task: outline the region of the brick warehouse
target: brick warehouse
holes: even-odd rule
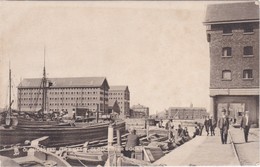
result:
[[[52,83],[47,92],[47,105],[46,109],[49,111],[53,111],[58,112],[64,111],[71,115],[75,108],[79,107],[88,109],[90,111],[91,115],[95,115],[97,110],[104,114],[108,113],[108,94],[109,86],[106,78],[102,77],[76,77],[74,78],[48,78],[48,82]],[[23,79],[18,87],[18,107],[20,111],[39,111],[42,107],[42,78],[35,78],[33,79]]]
[[[169,108],[166,112],[166,118],[169,119],[200,119],[205,118],[208,114],[206,110],[206,108],[198,107],[169,107]]]
[[[109,101],[117,100],[117,102],[120,108],[120,116],[121,118],[125,118],[130,116],[130,92],[128,86],[116,85],[118,86],[110,86],[109,93]]]
[[[209,44],[210,56],[210,111],[216,120],[219,117],[223,108],[227,110],[230,118],[235,118],[239,122],[244,111],[249,110],[253,123],[258,124],[259,118],[259,6],[253,2],[249,2],[245,3],[240,3],[220,4],[208,5],[204,25],[206,25],[207,40]]]

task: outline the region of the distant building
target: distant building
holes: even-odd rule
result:
[[[109,100],[117,100],[117,102],[120,108],[120,116],[121,118],[125,118],[130,116],[130,93],[128,87],[129,86],[110,86],[109,93]]]
[[[133,105],[131,108],[131,113],[130,117],[133,118],[148,118],[149,116],[149,108],[139,104],[137,105]]]
[[[47,107],[46,107],[48,111],[61,112],[61,111],[68,112],[70,116],[74,110],[78,107],[82,108],[86,108],[90,111],[91,115],[96,115],[97,110],[102,114],[108,114],[108,94],[109,86],[106,78],[102,77],[80,77],[78,78],[48,78],[48,83],[51,83],[47,90]],[[26,79],[22,80],[18,87],[18,107],[20,111],[37,111],[41,109],[42,103],[42,79],[38,78],[34,79]]]
[[[109,100],[108,111],[108,113],[112,115],[114,118],[118,118],[120,114],[120,108],[117,102],[117,100]]]
[[[210,111],[217,120],[221,114],[221,110],[226,109],[228,112],[229,117],[234,118],[239,122],[244,111],[246,110],[250,111],[250,117],[254,119],[252,120],[254,123],[258,123],[259,113],[259,5],[257,5],[253,2],[249,2],[245,3],[240,3],[220,4],[208,5],[204,24],[206,25],[207,40],[209,44],[210,52]]]
[[[208,116],[208,113],[206,112],[206,108],[196,107],[171,107],[166,111],[166,115],[168,119],[201,119],[206,117],[204,116]]]

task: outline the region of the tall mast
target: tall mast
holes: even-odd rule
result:
[[[9,62],[9,114],[11,114],[11,107],[12,103],[11,98],[11,74],[10,61]]]
[[[43,94],[42,101],[42,110],[45,111],[46,111],[46,100],[47,96],[46,85],[46,77],[45,62],[45,45],[44,48],[44,61],[43,76],[43,81],[42,79],[43,85],[43,89],[42,96]]]

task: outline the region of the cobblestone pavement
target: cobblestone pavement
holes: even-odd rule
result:
[[[217,129],[216,132],[216,136],[206,136],[204,131],[204,135],[195,138],[181,146],[175,149],[171,152],[163,157],[159,160],[154,163],[157,165],[180,166],[190,166],[194,165],[199,166],[228,166],[236,166],[240,165],[238,160],[236,157],[231,144],[230,139],[229,139],[227,144],[221,144],[219,131]]]
[[[230,133],[232,136],[233,141],[237,150],[238,156],[240,160],[241,165],[259,165],[259,128],[251,128],[249,132],[248,141],[248,143],[246,143],[244,139],[244,135],[243,130],[242,130],[238,128],[230,128]]]

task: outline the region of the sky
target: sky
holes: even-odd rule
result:
[[[206,27],[203,25],[207,4],[220,2],[171,1],[131,2],[126,1],[112,2],[42,2],[0,2],[0,30],[1,36],[0,55],[0,107],[5,107],[8,103],[8,78],[9,60],[12,71],[12,98],[16,101],[17,86],[23,78],[42,78],[45,47],[47,77],[82,77],[103,76],[107,78],[109,85],[128,85],[130,92],[130,106],[140,104],[149,107],[151,114],[162,111],[171,107],[189,107],[191,103],[196,107],[204,107],[209,109],[209,46],[206,40]]]

